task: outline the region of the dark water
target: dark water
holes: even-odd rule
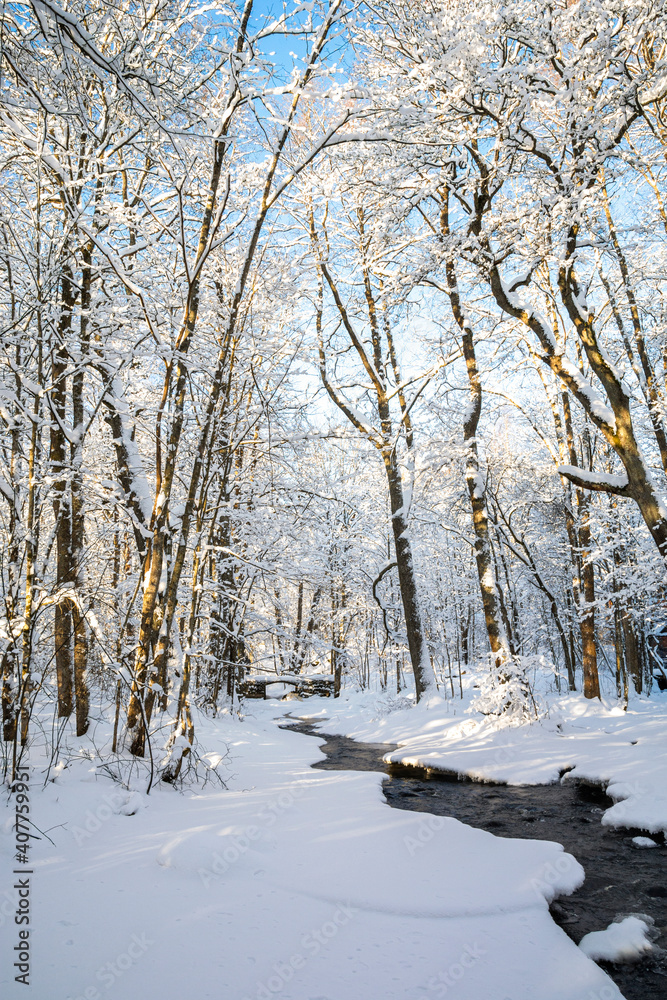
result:
[[[468,824],[505,837],[559,841],[585,868],[586,881],[578,891],[551,904],[552,917],[577,944],[586,933],[606,928],[616,917],[632,913],[647,914],[655,920],[657,952],[647,958],[632,964],[599,963],[615,981],[627,1000],[667,1000],[667,848],[662,837],[651,837],[662,845],[657,848],[639,850],[630,843],[639,830],[614,830],[600,825],[602,811],[612,803],[601,788],[569,781],[559,784],[518,787],[469,781],[452,772],[440,772],[383,763],[382,756],[396,747],[389,744],[362,744],[344,737],[319,732],[306,722],[299,722],[283,727],[327,740],[321,747],[327,758],[312,766],[319,769],[385,771],[388,776],[382,788],[391,807],[454,817]]]

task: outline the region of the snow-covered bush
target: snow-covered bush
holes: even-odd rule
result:
[[[519,723],[538,718],[545,713],[534,691],[536,671],[553,671],[553,665],[548,663],[543,655],[513,656],[501,660],[491,655],[480,671],[477,681],[479,692],[472,700],[467,712],[476,712],[489,716],[501,717],[508,722]]]

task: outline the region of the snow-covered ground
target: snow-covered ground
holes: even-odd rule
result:
[[[88,759],[80,758],[55,771],[43,790],[39,766],[32,768],[31,818],[48,836],[31,849],[31,988],[14,983],[13,952],[19,928],[15,925],[13,804],[4,803],[0,824],[1,996],[53,1000],[268,1000],[420,1000],[446,996],[463,1000],[608,1000],[622,996],[615,985],[551,920],[547,902],[581,884],[582,867],[555,842],[498,838],[451,819],[392,809],[383,800],[380,773],[314,771],[308,765],[322,756],[315,740],[278,728],[277,720],[290,710],[328,720],[323,727],[374,741],[387,740],[406,744],[396,756],[506,780],[541,781],[557,778],[560,768],[576,767],[573,773],[611,781],[613,794],[625,799],[606,814],[615,822],[645,814],[653,831],[665,820],[659,806],[650,811],[650,788],[659,793],[665,745],[658,730],[667,699],[635,704],[627,714],[562,698],[562,716],[531,727],[500,729],[453,711],[447,703],[393,711],[386,700],[361,695],[299,702],[249,702],[244,719],[231,715],[198,722],[199,741],[220,764],[227,786],[156,787],[146,798],[144,776],[135,775],[130,791],[122,789]]]

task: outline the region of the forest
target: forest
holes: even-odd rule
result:
[[[530,712],[535,670],[560,690],[583,690],[586,698],[650,690],[654,670],[647,636],[665,614],[667,428],[665,17],[659,4],[614,0],[571,4],[398,2],[285,4],[121,3],[6,3],[2,36],[1,307],[2,699],[5,775],[11,777],[36,729],[54,746],[69,726],[84,741],[91,717],[114,713],[113,753],[144,757],[153,738],[161,777],[174,780],[196,739],[192,708],[214,714],[233,701],[246,674],[332,674],[336,685],[461,695],[462,674],[477,671],[488,689],[490,710]]]
[[[15,953],[0,981],[36,1000],[281,999],[286,1000],[614,1000],[664,997],[665,886],[660,882],[667,824],[664,710],[667,673],[667,7],[655,0],[4,0],[0,13],[0,654],[2,714],[0,853],[9,864],[0,884],[0,928],[9,919]],[[652,957],[654,978],[613,965]]]

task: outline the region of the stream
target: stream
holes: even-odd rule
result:
[[[655,920],[656,952],[641,961],[629,964],[599,963],[617,984],[627,1000],[667,1000],[667,848],[661,835],[651,837],[661,843],[658,848],[638,849],[630,841],[643,831],[603,827],[600,821],[603,811],[613,803],[600,787],[574,781],[521,787],[473,781],[453,772],[439,771],[383,762],[383,755],[397,748],[391,744],[362,744],[346,737],[322,733],[303,720],[281,727],[326,740],[320,748],[327,758],[312,765],[316,769],[380,771],[387,774],[382,790],[391,807],[448,816],[503,837],[551,840],[562,844],[583,866],[587,875],[582,887],[569,896],[555,900],[550,909],[553,918],[577,944],[587,932],[605,929],[615,918],[633,913],[649,915]]]

